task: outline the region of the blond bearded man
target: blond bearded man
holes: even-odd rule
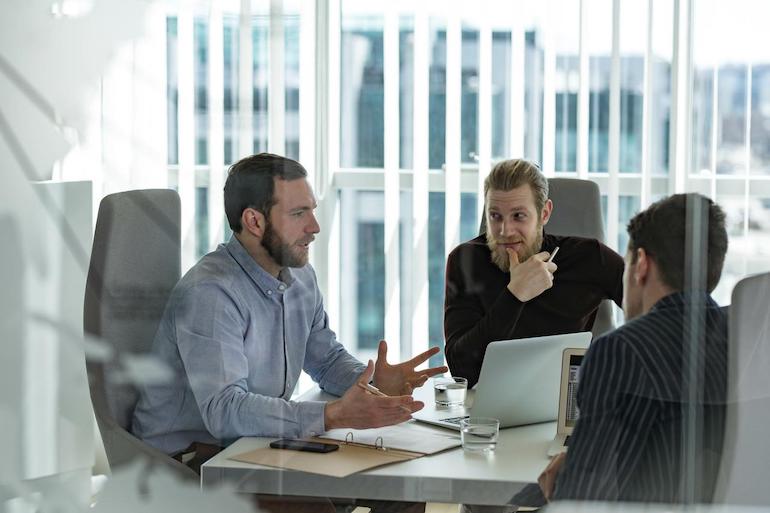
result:
[[[445,353],[452,374],[468,378],[470,387],[477,382],[486,347],[491,341],[584,331],[592,329],[599,304],[605,299],[610,299],[620,306],[622,299],[623,258],[596,239],[553,235],[546,233],[547,223],[555,206],[548,197],[548,182],[535,164],[519,158],[500,162],[494,167],[485,181],[484,189],[486,233],[460,245],[452,251],[447,260],[444,322],[446,346]],[[556,246],[560,248],[553,261],[548,261]]]

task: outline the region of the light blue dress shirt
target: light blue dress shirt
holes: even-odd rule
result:
[[[151,445],[169,454],[184,450],[194,441],[226,445],[242,436],[305,437],[324,432],[324,402],[298,402],[289,400],[303,368],[326,392],[341,396],[359,377],[366,367],[345,350],[329,327],[315,273],[311,266],[283,270],[277,279],[261,268],[233,235],[230,240],[202,258],[174,288],[154,339],[153,354],[173,371],[175,377],[171,382],[142,384],[132,426],[133,433]]]

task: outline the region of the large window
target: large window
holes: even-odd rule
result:
[[[318,44],[315,6],[297,2],[252,2],[250,12],[226,11],[215,17],[203,11],[182,17],[171,11],[167,19],[169,166],[182,191],[185,172],[192,172],[195,195],[195,257],[205,252],[229,233],[210,218],[223,214],[212,202],[211,180],[235,159],[256,151],[279,151],[302,161],[311,170],[318,197],[333,206],[323,209],[322,230],[334,235],[321,238],[312,251],[334,326],[342,342],[364,359],[375,354],[377,340],[387,335],[403,355],[443,343],[443,277],[446,253],[457,243],[477,235],[480,182],[496,160],[521,156],[538,162],[546,174],[595,180],[600,186],[607,244],[622,253],[627,243],[625,225],[636,212],[670,192],[699,191],[716,199],[729,213],[731,243],[725,274],[716,297],[727,304],[733,283],[743,275],[770,267],[770,181],[770,56],[761,40],[762,28],[745,14],[762,6],[745,0],[737,9],[712,0],[693,1],[692,55],[676,45],[686,20],[674,17],[675,1],[621,2],[610,0],[504,2],[498,10],[447,12],[442,1],[398,8],[378,2],[340,0],[328,14],[328,44]],[[193,92],[194,134],[179,133],[180,98]],[[180,59],[192,59],[193,83],[184,84],[178,73]],[[195,169],[185,171],[180,148],[192,147]],[[719,45],[709,28],[715,18],[721,22]],[[211,137],[221,138],[221,159],[208,158],[217,145]],[[387,291],[398,291],[398,301],[387,301]],[[193,136],[195,145],[184,145],[179,138]],[[209,89],[213,83],[222,86],[221,96]],[[273,103],[276,93],[282,96],[279,112]],[[689,102],[691,110],[679,111],[680,102]],[[192,34],[189,42],[180,41],[181,34]]]

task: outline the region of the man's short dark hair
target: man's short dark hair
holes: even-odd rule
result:
[[[240,233],[242,229],[241,218],[243,211],[247,208],[252,208],[257,210],[268,218],[271,207],[275,204],[274,193],[274,178],[289,181],[307,177],[307,172],[301,164],[291,159],[270,153],[261,153],[241,159],[229,168],[228,175],[224,188],[224,195],[225,211],[230,228],[236,233]]]
[[[707,234],[708,239],[705,245],[707,249],[706,262],[706,285],[708,292],[712,292],[718,283],[720,278],[728,245],[728,238],[725,226],[725,215],[722,209],[708,198],[699,194],[676,194],[658,201],[632,218],[627,227],[629,238],[628,248],[632,253],[632,263],[636,262],[636,250],[642,248],[656,263],[664,283],[675,290],[681,291],[685,289],[685,269],[687,265],[685,261],[687,230],[698,229],[688,225],[688,202],[703,212],[703,222],[708,223],[701,233]]]

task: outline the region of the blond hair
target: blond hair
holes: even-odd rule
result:
[[[523,159],[507,159],[496,164],[484,181],[484,196],[486,200],[489,190],[509,191],[527,183],[532,190],[538,215],[540,214],[548,198],[549,189],[547,180],[536,163]]]

